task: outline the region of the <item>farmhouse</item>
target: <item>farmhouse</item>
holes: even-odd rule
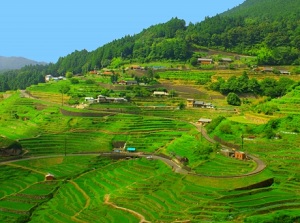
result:
[[[213,60],[208,58],[198,58],[198,63],[202,65],[212,64],[213,62]]]
[[[168,96],[169,94],[167,92],[161,91],[154,91],[153,94],[153,96]]]
[[[285,70],[279,70],[280,74],[290,75],[291,73],[289,71]]]
[[[208,108],[214,108],[214,105],[212,103],[208,103],[201,101],[197,101],[193,99],[187,99],[187,103],[186,106],[189,107],[193,107]]]
[[[194,99],[187,99],[187,103],[186,106],[189,107],[193,107],[194,103]]]
[[[126,81],[122,80],[118,82],[117,83],[117,84],[122,85],[126,85]]]
[[[91,103],[89,104],[94,103],[95,99],[92,97],[85,97],[84,101],[85,99],[85,102]]]
[[[203,125],[211,122],[212,120],[213,119],[201,118],[198,120],[198,123]]]
[[[45,175],[45,180],[50,181],[50,180],[54,180],[55,178],[53,174],[47,173],[49,174]]]
[[[49,82],[53,77],[52,75],[46,75],[45,78],[45,82]]]
[[[137,81],[133,80],[129,81],[126,81],[126,85],[137,85],[139,83]]]
[[[120,103],[127,102],[127,99],[123,98],[121,98],[107,97],[102,95],[98,95],[97,99],[95,99],[96,102],[101,103]]]
[[[260,68],[261,72],[267,73],[267,72],[271,73],[269,72],[273,72],[273,68],[271,67],[264,67]]]
[[[46,75],[45,78],[45,82],[48,82],[52,80],[55,81],[66,80],[66,78],[62,76],[56,77],[51,76],[53,75]]]
[[[205,103],[202,101],[194,101],[193,106],[194,107],[204,107]]]

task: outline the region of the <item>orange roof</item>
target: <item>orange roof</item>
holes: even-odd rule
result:
[[[114,74],[110,71],[104,71],[103,74],[106,75],[111,75]]]

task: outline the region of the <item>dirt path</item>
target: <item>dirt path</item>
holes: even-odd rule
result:
[[[105,204],[110,206],[116,209],[119,209],[130,213],[134,215],[140,219],[140,222],[138,223],[151,223],[151,222],[146,220],[144,216],[137,212],[130,209],[124,208],[125,207],[120,207],[116,205],[109,201],[110,199],[110,194],[106,194],[104,198],[104,202]]]
[[[35,169],[24,166],[11,163],[7,163],[4,165],[6,165],[19,168],[27,170],[40,174],[44,176],[48,173],[44,172],[42,172]]]
[[[34,99],[38,99],[34,97],[26,92],[26,90],[20,90],[21,96],[27,98]]]
[[[81,212],[88,208],[90,204],[91,199],[90,198],[82,188],[80,188],[78,184],[71,180],[69,182],[74,185],[75,188],[81,193],[82,193],[82,194],[86,200],[85,206],[78,212],[70,218],[73,220],[77,222],[81,222],[84,223],[87,222],[79,219],[77,219],[77,216],[79,216]]]

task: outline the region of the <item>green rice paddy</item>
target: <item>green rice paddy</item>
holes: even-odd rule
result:
[[[0,164],[0,222],[139,222],[143,219],[153,222],[264,222],[264,219],[276,219],[289,214],[295,219],[300,216],[300,196],[299,134],[293,131],[298,128],[296,124],[285,122],[278,138],[267,139],[257,134],[262,126],[249,119],[245,120],[243,115],[234,116],[221,110],[189,109],[178,110],[175,105],[183,99],[157,99],[151,102],[151,98],[143,101],[139,99],[129,104],[100,104],[81,110],[67,107],[63,108],[70,112],[68,116],[61,113],[61,97],[55,84],[36,85],[28,89],[35,99],[20,97],[20,93],[13,94],[10,98],[0,101],[0,126],[1,136],[18,141],[23,147],[23,158],[15,162],[4,162]],[[251,172],[257,167],[255,162],[248,160],[241,161],[233,158],[223,156],[219,153],[220,145],[208,142],[190,122],[194,123],[201,117],[214,118],[220,115],[231,116],[211,133],[211,137],[216,135],[231,143],[241,144],[240,133],[245,131],[258,136],[254,139],[244,140],[244,151],[260,158],[267,164],[267,168],[256,175],[236,177]],[[188,158],[188,162],[180,165],[191,169],[191,174],[180,174],[173,171],[171,167],[161,161],[141,158],[110,159],[99,154],[112,152],[114,141],[124,141],[128,147],[134,147],[138,152],[148,154],[152,153],[167,156],[176,161],[178,156]],[[296,113],[297,98],[291,94],[297,94],[297,88],[293,93],[272,102],[280,106],[280,115],[285,114]],[[271,178],[275,182],[271,185],[253,186]],[[48,172],[56,176],[54,181],[45,181],[45,176]],[[99,89],[92,86],[81,91],[98,93]],[[169,78],[183,78],[183,72],[177,77],[165,73]],[[1,157],[3,162],[13,157]],[[89,115],[94,113],[101,114],[97,116]],[[171,105],[176,108],[166,108]]]

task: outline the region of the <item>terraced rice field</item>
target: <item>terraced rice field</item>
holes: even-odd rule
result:
[[[200,173],[207,176],[236,176],[250,172],[256,168],[256,164],[252,161],[251,160],[245,161],[237,160],[233,158],[229,158],[218,154],[213,158],[203,162],[203,164],[196,167],[193,169],[198,173]]]
[[[280,111],[278,112],[281,114],[299,114],[300,104],[300,88],[298,87],[293,91],[282,97],[278,99],[274,99],[273,101],[278,107]]]
[[[12,164],[19,167],[11,168],[10,164],[0,166],[19,173],[13,180],[14,184],[2,181],[6,186],[1,188],[7,192],[0,196],[0,221],[13,222],[23,218],[27,219],[31,215],[31,222],[46,222],[50,221],[61,222],[72,222],[76,221],[93,222],[138,222],[143,218],[148,221],[170,222],[181,221],[201,222],[205,221],[218,222],[228,222],[241,216],[254,216],[280,209],[298,209],[299,199],[296,192],[284,191],[277,187],[271,187],[248,190],[230,190],[230,182],[243,185],[244,179],[227,179],[228,185],[227,189],[217,189],[217,185],[221,183],[222,179],[215,179],[213,184],[198,176],[186,176],[172,172],[171,168],[160,161],[142,158],[129,160],[120,160],[116,161],[96,156],[83,156],[81,157],[67,157],[47,158],[17,162]],[[57,180],[53,181],[44,181],[42,173],[53,172]],[[27,181],[22,180],[23,174],[27,171]],[[41,173],[33,173],[36,168]]]
[[[176,110],[156,109],[152,110],[134,106],[112,106],[110,110],[115,110],[114,114],[101,117],[86,117],[62,115],[58,107],[50,106],[42,100],[51,101],[47,97],[55,96],[52,90],[43,92],[35,91],[41,100],[22,98],[11,98],[6,104],[7,108],[4,112],[1,108],[2,119],[6,119],[5,124],[0,129],[7,136],[19,140],[26,151],[25,157],[34,157],[46,155],[59,155],[61,156],[19,161],[12,163],[1,163],[0,168],[0,222],[137,222],[144,221],[157,222],[260,222],[263,217],[273,219],[286,215],[300,217],[300,179],[299,152],[300,138],[298,134],[280,133],[282,138],[269,140],[265,139],[246,140],[244,145],[245,151],[261,158],[269,166],[263,172],[249,177],[229,177],[249,172],[256,168],[252,161],[241,161],[221,156],[214,145],[209,145],[189,122],[194,121],[201,117],[213,118],[219,115],[218,111],[192,109]],[[173,172],[171,168],[161,161],[142,158],[125,160],[114,160],[96,155],[100,152],[110,152],[112,148],[112,141],[126,141],[128,146],[137,148],[138,152],[153,152],[185,156],[189,158],[188,166],[193,167],[193,171],[199,175],[188,174],[184,175]],[[275,182],[271,185],[252,186],[267,179],[271,179]],[[53,173],[56,179],[50,182],[43,180],[46,173]],[[204,158],[199,155],[202,149],[212,149],[211,154]],[[61,95],[57,93],[57,98],[52,102],[60,104]],[[98,110],[107,110],[102,104]],[[283,101],[285,105],[287,98],[277,99]],[[89,151],[91,155],[79,155]],[[224,180],[219,176],[227,176]]]
[[[57,154],[87,152],[93,152],[110,151],[112,147],[111,143],[114,138],[120,138],[123,140],[128,142],[128,146],[135,147],[140,151],[149,152],[153,152],[160,147],[163,146],[177,137],[179,137],[184,133],[189,131],[189,124],[172,120],[152,117],[145,117],[133,115],[120,114],[108,117],[90,118],[71,118],[67,119],[58,114],[54,114],[55,116],[59,116],[62,121],[67,122],[71,129],[69,132],[62,132],[65,130],[59,127],[60,123],[58,122],[54,122],[46,127],[48,131],[37,137],[26,139],[20,141],[22,145],[31,155],[52,154]],[[85,124],[90,126],[89,130],[85,130]],[[51,133],[52,126],[53,124],[53,132],[58,132],[55,134]]]

